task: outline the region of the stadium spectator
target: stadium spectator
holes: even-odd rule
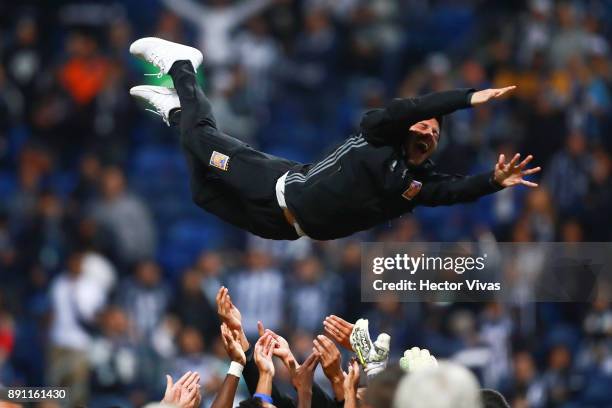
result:
[[[116,296],[116,301],[125,311],[131,324],[130,335],[138,342],[150,345],[152,335],[164,317],[170,305],[170,289],[162,279],[162,273],[160,267],[154,261],[146,260],[137,264],[134,268],[133,275],[120,283]]]
[[[244,331],[248,337],[255,335],[257,331],[257,323],[262,316],[266,316],[266,325],[273,330],[277,330],[283,327],[285,303],[285,277],[272,263],[272,259],[264,252],[253,250],[246,254],[246,268],[230,277],[228,287],[235,296],[235,304],[241,311],[244,324]],[[267,296],[261,296],[264,292]]]
[[[115,241],[115,249],[123,265],[130,265],[140,260],[153,257],[156,247],[156,231],[148,209],[139,197],[127,191],[125,176],[119,167],[106,167],[102,173],[100,183],[101,197],[93,201],[89,212],[92,218],[97,221],[102,228],[106,228],[112,234]]]
[[[272,0],[257,0],[236,4],[226,0],[215,0],[211,6],[205,6],[193,0],[163,0],[163,4],[178,15],[196,26],[199,31],[199,46],[207,56],[213,68],[226,66],[235,56],[233,44],[232,33],[239,25],[245,22],[248,18],[261,11],[273,2]]]
[[[223,372],[226,367],[224,363],[213,355],[205,351],[205,346],[203,338],[199,331],[191,327],[184,327],[180,333],[178,340],[180,351],[178,355],[173,359],[171,372],[175,375],[188,371],[200,373],[200,379],[202,386],[201,392],[203,401],[206,405],[210,404],[221,385]]]
[[[342,303],[343,298],[342,287],[337,276],[324,270],[322,265],[316,257],[310,257],[303,260],[297,261],[294,269],[294,273],[287,284],[288,313],[294,317],[291,327],[309,332],[315,332],[326,315],[338,310],[338,306]]]
[[[139,375],[138,343],[130,339],[128,330],[129,326],[126,314],[118,306],[109,306],[101,314],[100,333],[93,337],[88,352],[88,357],[91,364],[92,380],[91,391],[94,396],[90,401],[91,406],[97,407],[118,406],[133,404],[139,405],[138,391]]]
[[[91,344],[91,332],[97,312],[103,307],[106,300],[100,296],[97,290],[97,282],[89,280],[83,273],[83,252],[74,251],[69,254],[66,265],[66,271],[55,278],[51,285],[52,319],[50,330],[50,345],[47,378],[48,385],[70,387],[75,403],[84,403],[88,400],[90,368],[87,352]]]
[[[587,141],[584,135],[579,132],[574,132],[567,137],[565,150],[558,153],[552,158],[549,166],[544,176],[544,185],[548,188],[551,193],[551,197],[557,204],[561,216],[572,213],[576,213],[579,207],[588,191],[590,167],[592,161],[587,152]]]
[[[216,332],[219,323],[215,313],[214,300],[210,301],[204,293],[202,273],[196,269],[189,269],[182,274],[181,281],[181,287],[177,296],[173,301],[172,310],[184,325],[197,329],[201,336],[203,336],[205,342],[211,342],[217,337]],[[214,290],[218,290],[220,285],[217,285]]]

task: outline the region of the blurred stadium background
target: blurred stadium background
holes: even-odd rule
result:
[[[576,1],[382,0],[226,1],[222,0],[28,1],[0,1],[0,385],[69,385],[77,396],[90,399],[90,406],[130,405],[162,397],[164,374],[198,369],[203,377],[205,400],[208,404],[229,366],[218,338],[214,293],[225,283],[243,314],[248,335],[254,335],[256,319],[286,335],[300,356],[308,351],[325,315],[333,313],[354,321],[361,316],[369,317],[373,330],[390,332],[394,357],[410,346],[428,347],[437,357],[453,357],[474,369],[483,385],[501,390],[515,407],[612,407],[612,310],[606,302],[563,304],[399,304],[392,299],[378,304],[359,303],[360,241],[443,241],[495,239],[499,241],[609,241],[612,237],[611,119],[612,99],[611,33],[612,3],[608,0]],[[447,171],[469,173],[492,167],[498,152],[532,153],[544,169],[539,190],[511,189],[469,205],[422,210],[362,235],[336,242],[270,242],[245,235],[201,211],[190,201],[186,169],[174,134],[154,116],[133,105],[127,89],[140,83],[169,83],[169,79],[142,75],[154,71],[128,55],[129,43],[140,36],[155,36],[196,45],[204,50],[205,66],[200,78],[211,96],[219,124],[226,132],[270,153],[308,162],[353,132],[364,110],[382,105],[390,98],[455,87],[519,86],[512,98],[474,110],[457,112],[446,121],[436,161]]]

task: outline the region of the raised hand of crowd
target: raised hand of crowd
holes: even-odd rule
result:
[[[164,396],[161,402],[165,404],[180,408],[195,408],[200,406],[201,400],[200,383],[199,385],[200,375],[196,372],[187,371],[175,384],[170,375],[166,375],[167,383]]]
[[[345,401],[344,408],[357,408],[357,392],[359,384],[360,378],[360,371],[359,364],[356,359],[353,358],[349,363],[348,372],[345,376],[343,386]]]
[[[325,332],[334,340],[343,347],[348,350],[352,352],[353,351],[352,347],[350,343],[350,335],[353,329],[354,325],[339,317],[334,315],[326,317],[323,323]]]
[[[313,352],[310,356],[307,357],[303,364],[300,367],[295,360],[291,360],[288,367],[292,384],[296,389],[298,396],[298,408],[309,408],[312,403],[312,392],[314,372],[319,363],[319,359],[316,353]]]
[[[313,341],[313,351],[320,360],[324,373],[331,383],[335,397],[337,401],[344,401],[344,392],[343,388],[344,374],[341,367],[341,356],[340,352],[334,343],[328,338],[322,335],[318,335]]]

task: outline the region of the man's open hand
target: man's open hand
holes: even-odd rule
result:
[[[260,321],[257,322],[258,332],[259,336],[262,337],[265,335],[271,336],[276,342],[273,351],[273,355],[281,359],[285,365],[289,366],[290,361],[296,362],[291,350],[289,344],[285,338],[279,335],[273,331],[269,329],[265,329],[263,323]]]
[[[276,345],[276,340],[270,335],[261,336],[255,345],[254,350],[254,359],[260,373],[260,377],[263,374],[267,374],[274,377],[275,371],[274,365],[272,359],[273,355],[273,351]]]
[[[539,172],[541,167],[530,168],[525,170],[528,163],[533,159],[532,155],[527,156],[521,163],[517,164],[521,154],[517,153],[507,165],[505,162],[505,154],[500,154],[494,170],[494,180],[500,185],[504,187],[508,187],[521,184],[530,187],[538,187],[538,183],[531,182],[524,179],[523,177]]]
[[[172,377],[166,374],[167,385],[162,403],[172,405],[181,408],[193,408],[198,406],[201,401],[200,385],[199,384],[200,377],[198,373],[189,371],[182,376],[176,383],[173,383]]]
[[[222,286],[219,290],[216,296],[217,312],[220,319],[232,330],[242,330],[241,319],[241,314],[239,310],[234,306],[231,300],[228,289]]]
[[[319,358],[317,357],[316,353],[312,353],[304,362],[300,367],[294,359],[290,362],[288,367],[292,383],[296,390],[301,391],[308,392],[312,390],[314,372],[319,362]]]
[[[492,99],[498,98],[511,91],[517,87],[515,86],[508,86],[508,87],[493,89],[489,89],[478,91],[473,93],[471,99],[471,105],[477,105],[485,103]]]
[[[333,383],[337,381],[343,381],[344,375],[341,366],[341,356],[340,352],[333,342],[323,335],[318,335],[313,341],[313,350],[320,360],[324,372],[327,378]]]
[[[343,385],[345,393],[345,397],[350,394],[356,395],[359,384],[360,376],[360,371],[359,364],[356,359],[352,359],[349,363],[347,376],[346,374]]]
[[[231,360],[236,362],[244,366],[246,363],[246,357],[240,342],[240,334],[238,330],[230,330],[226,323],[222,323],[221,328],[221,336],[224,347],[227,353]]]
[[[334,315],[326,317],[323,323],[325,332],[334,340],[339,344],[349,351],[353,351],[350,342],[350,335],[353,329],[354,325],[343,319]]]

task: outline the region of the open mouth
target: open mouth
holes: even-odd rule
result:
[[[427,142],[423,141],[417,141],[416,146],[418,150],[422,153],[426,153],[429,149],[429,145]]]

